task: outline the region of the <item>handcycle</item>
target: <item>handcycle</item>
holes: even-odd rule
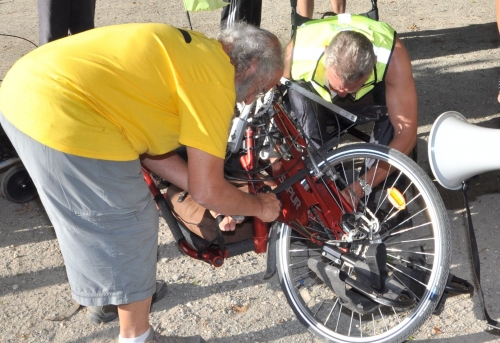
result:
[[[263,279],[268,279],[277,273],[287,300],[297,317],[313,334],[333,342],[403,342],[424,323],[434,310],[444,291],[449,271],[451,238],[445,208],[437,190],[425,172],[407,156],[388,147],[366,143],[347,145],[339,148],[320,150],[314,148],[282,104],[283,93],[273,88],[256,104],[244,107],[233,121],[228,143],[228,158],[237,156],[250,192],[269,191],[268,182],[273,181],[276,187],[270,191],[279,194],[282,205],[282,214],[273,224],[267,224],[253,217],[253,238],[243,242],[216,245],[191,234],[174,216],[159,188],[159,181],[145,168],[143,173],[160,211],[180,248],[185,254],[218,267],[223,265],[224,259],[246,252],[267,253],[267,268]],[[366,172],[369,165],[381,172],[387,166],[384,181],[373,187],[371,195],[358,198],[348,185]]]

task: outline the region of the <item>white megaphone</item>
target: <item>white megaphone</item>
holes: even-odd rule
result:
[[[428,150],[429,162],[433,173],[438,182],[445,188],[453,190],[457,190],[461,188],[462,182],[473,176],[481,173],[500,169],[500,156],[498,153],[498,147],[500,147],[500,130],[494,129],[482,128],[469,123],[463,115],[454,111],[449,111],[442,114],[435,120],[430,133],[428,145]]]

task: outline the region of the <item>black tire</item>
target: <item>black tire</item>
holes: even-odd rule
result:
[[[1,186],[2,192],[7,199],[13,202],[20,203],[24,203],[28,202],[32,200],[37,196],[37,192],[36,188],[31,179],[27,171],[23,165],[17,165],[7,170],[2,179]]]
[[[339,145],[339,139],[336,137],[334,137],[329,140],[319,148],[320,153],[324,154],[328,154],[329,153]]]
[[[321,154],[326,154],[337,147],[339,145],[339,141],[337,137],[333,138],[332,138],[325,143],[325,144],[321,146],[319,150]],[[415,145],[415,146],[412,150],[409,156],[414,162],[418,164],[418,145]]]
[[[324,261],[321,247],[297,234],[290,226],[281,223],[277,245],[277,264],[280,283],[290,305],[301,322],[314,334],[332,342],[403,342],[427,320],[433,311],[444,290],[449,271],[451,238],[446,210],[437,190],[425,172],[408,157],[399,152],[380,145],[362,143],[347,146],[328,153],[326,157],[327,163],[320,163],[325,168],[329,168],[342,178],[352,170],[365,168],[367,158],[389,163],[395,170],[378,189],[373,191],[374,199],[364,199],[368,205],[361,212],[368,217],[378,216],[383,228],[380,232],[380,237],[387,247],[387,268],[390,274],[417,298],[416,304],[409,309],[403,310],[383,305],[370,313],[363,315],[340,304],[335,293],[309,269],[307,261],[313,259]],[[405,213],[395,221],[386,214],[396,213],[393,206],[377,192],[383,195],[386,188],[400,187],[404,179],[404,190],[400,190],[406,198],[408,209],[398,212]],[[363,243],[351,243],[348,249],[352,254],[363,260]],[[339,267],[355,278],[355,270],[345,262]],[[350,170],[340,175],[339,170]],[[415,285],[416,279],[420,283]]]

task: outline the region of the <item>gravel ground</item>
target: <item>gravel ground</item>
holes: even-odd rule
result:
[[[499,106],[495,99],[499,76],[498,33],[496,28],[493,1],[479,0],[462,0],[443,2],[435,0],[379,0],[380,19],[394,25],[410,52],[419,96],[419,164],[428,171],[426,139],[433,121],[441,112],[456,109],[477,125],[499,128]],[[158,277],[169,282],[168,296],[153,306],[151,320],[162,332],[180,335],[200,334],[210,342],[319,342],[295,317],[285,299],[276,276],[267,282],[262,279],[265,267],[265,256],[249,253],[228,260],[222,268],[216,269],[180,254],[166,225],[161,222]],[[64,321],[50,321],[46,318],[62,312],[72,305],[63,263],[53,229],[38,199],[26,204],[15,204],[0,196],[0,342],[63,342],[82,343],[115,341],[118,334],[118,322],[96,326],[87,321],[84,308]],[[500,294],[497,264],[500,238],[496,216],[500,209],[500,172],[489,172],[474,180],[469,196],[480,249],[484,293],[490,316],[500,318]],[[500,342],[498,337],[484,332],[485,328],[477,295],[450,298],[443,313],[433,317],[411,338],[421,342]],[[130,22],[165,22],[181,27],[188,27],[181,0],[154,1],[97,0],[96,26]],[[452,272],[463,278],[472,279],[463,208],[460,193],[440,189],[452,224],[453,236]],[[0,0],[0,33],[19,36],[38,43],[36,0]],[[264,5],[262,26],[277,34],[285,44],[290,34],[288,1],[266,1]],[[17,59],[34,48],[28,41],[0,35],[0,80]],[[219,23],[219,11],[190,14],[193,28],[210,36],[216,35]],[[358,13],[368,10],[369,0],[348,0],[348,11]],[[316,0],[317,12],[328,10],[328,0]],[[491,152],[494,159],[497,155],[496,147],[480,147]]]

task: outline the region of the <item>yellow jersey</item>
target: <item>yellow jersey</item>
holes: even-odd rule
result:
[[[26,134],[41,143],[59,151],[83,157],[119,161],[134,160],[141,154],[159,155],[169,152],[182,145],[193,147],[224,159],[229,128],[235,102],[234,68],[219,42],[192,31],[178,29],[164,24],[141,23],[101,27],[43,45],[20,59],[7,74],[0,88],[0,110],[11,123]]]

